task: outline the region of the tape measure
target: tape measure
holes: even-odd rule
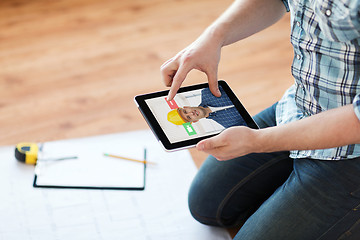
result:
[[[39,148],[37,144],[35,143],[23,142],[25,143],[20,143],[16,145],[15,152],[15,158],[19,161],[24,163],[29,164],[35,165],[38,157]]]
[[[54,161],[65,160],[76,159],[79,157],[75,156],[60,156],[53,158],[45,158],[38,159],[38,154],[40,150],[41,153],[42,145],[41,145],[40,149],[39,146],[35,143],[27,142],[23,142],[16,145],[15,152],[15,158],[19,161],[24,163],[27,164],[35,165],[38,161]]]

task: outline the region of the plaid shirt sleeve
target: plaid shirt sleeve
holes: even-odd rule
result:
[[[289,12],[290,11],[289,7],[288,0],[282,0],[282,1],[286,8],[286,11]]]
[[[357,95],[356,95],[353,101],[354,111],[358,119],[360,120],[360,94],[359,94]]]

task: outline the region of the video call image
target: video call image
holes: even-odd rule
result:
[[[206,88],[177,94],[172,101],[167,101],[166,97],[161,97],[145,100],[150,109],[171,143],[182,141],[205,136],[219,133],[225,129],[234,126],[247,125],[229,98],[220,85],[219,87],[222,94],[220,98],[216,97],[211,93],[209,88]]]

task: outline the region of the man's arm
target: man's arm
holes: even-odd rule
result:
[[[282,125],[258,130],[251,129],[246,127],[234,127],[226,130],[217,136],[202,141],[197,144],[196,148],[201,151],[207,152],[215,157],[219,160],[227,160],[236,157],[255,152],[270,152],[296,150],[306,150],[323,149],[348,145],[353,144],[360,143],[360,122],[355,113],[352,105],[348,105],[339,108],[326,111],[298,121]]]
[[[206,29],[205,33],[209,32],[210,36],[214,36],[218,39],[220,46],[225,46],[243,39],[268,27],[278,21],[283,16],[286,11],[286,8],[281,0],[237,0],[211,25]]]
[[[255,33],[260,31],[278,21],[283,16],[286,11],[285,7],[281,0],[237,0],[212,24],[207,28],[199,38],[161,66],[161,70],[162,78],[166,86],[171,87],[168,97],[168,101],[173,98],[188,74],[193,68],[202,71],[207,75],[209,84],[211,91],[214,95],[219,97],[221,94],[219,91],[217,81],[217,74],[220,57],[221,48],[225,46],[245,38]]]

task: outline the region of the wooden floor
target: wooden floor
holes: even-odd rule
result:
[[[1,0],[0,8],[0,145],[11,145],[21,141],[33,141],[37,142],[143,129],[148,128],[133,102],[133,97],[138,94],[166,89],[161,81],[159,70],[160,65],[190,43],[222,12],[231,4],[231,0],[121,0],[59,0],[55,1],[41,0],[32,1],[24,0]],[[278,100],[286,88],[291,85],[290,65],[293,53],[289,41],[289,16],[287,15],[278,23],[265,31],[239,43],[224,48],[218,77],[226,80],[249,111],[254,114]],[[193,70],[184,84],[206,82],[205,74]],[[198,167],[206,155],[191,151]]]
[[[102,0],[59,0],[55,1],[43,0],[1,0],[0,5],[0,145],[12,145],[22,141],[33,141],[38,142],[61,139],[89,136],[148,128],[133,102],[133,97],[138,94],[166,89],[161,81],[159,70],[160,65],[190,43],[222,12],[231,4],[231,0]],[[278,23],[265,31],[239,43],[224,48],[218,77],[226,80],[252,115],[278,100],[292,82],[290,71],[292,53],[289,37],[290,31],[288,14]],[[207,81],[204,74],[192,71],[184,85]],[[206,155],[191,150],[195,163],[199,166]]]

